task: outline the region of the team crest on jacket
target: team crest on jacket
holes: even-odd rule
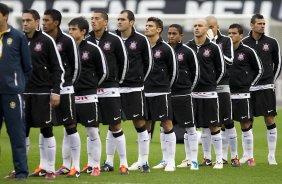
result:
[[[34,51],[38,52],[42,51],[42,47],[43,43],[39,42],[38,42],[35,44]]]
[[[7,44],[10,45],[12,44],[13,40],[12,38],[8,38],[7,40]]]
[[[265,51],[269,51],[269,44],[268,43],[264,43],[263,46],[262,50],[263,49]]]
[[[238,59],[237,57],[238,61],[243,61],[245,58],[245,54],[243,53],[239,53],[238,55]]]
[[[59,42],[58,42],[56,46],[57,46],[58,51],[62,51],[63,45],[63,43]]]
[[[205,49],[203,55],[205,57],[210,57],[210,53],[212,51],[209,49]]]
[[[160,50],[156,50],[154,56],[154,58],[160,58],[161,56],[162,51]]]
[[[137,42],[136,41],[132,41],[131,43],[130,41],[130,46],[128,47],[132,50],[136,50],[137,46]]]
[[[109,50],[111,49],[111,42],[105,42],[104,47],[103,45],[103,49],[108,51]]]
[[[221,42],[220,41],[217,45],[222,49],[223,47],[223,43]]]
[[[83,59],[81,60],[88,60],[89,58],[89,52],[87,51],[83,51],[82,54],[81,58]]]
[[[183,62],[184,58],[184,53],[180,53],[178,54],[177,55],[177,59],[179,62]]]

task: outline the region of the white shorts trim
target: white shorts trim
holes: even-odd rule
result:
[[[217,92],[215,91],[211,92],[192,92],[192,97],[195,98],[217,98],[218,96]]]
[[[231,99],[246,99],[250,98],[250,93],[232,93],[231,95]]]
[[[119,88],[98,88],[97,91],[98,97],[120,97],[120,93]]]
[[[79,96],[75,96],[75,103],[78,104],[82,104],[89,103],[98,102],[98,95],[94,94],[96,95],[89,95]]]

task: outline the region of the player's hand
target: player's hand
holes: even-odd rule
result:
[[[214,35],[212,29],[208,29],[207,34],[207,36],[210,40],[214,39]]]
[[[60,95],[53,93],[51,93],[50,98],[50,103],[52,107],[55,107],[59,105],[60,103]]]

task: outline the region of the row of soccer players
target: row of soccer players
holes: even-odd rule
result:
[[[236,131],[232,120],[240,121],[243,134],[243,144],[244,154],[240,163],[247,162],[254,166],[253,151],[252,120],[252,111],[257,115],[267,115],[266,121],[268,129],[269,155],[269,164],[277,164],[274,157],[277,135],[274,119],[276,112],[275,108],[274,83],[280,71],[280,63],[279,48],[277,42],[263,34],[264,20],[261,15],[255,15],[251,22],[256,29],[243,42],[251,46],[242,45],[243,28],[237,24],[231,24],[229,31],[230,38],[224,36],[219,32],[216,19],[212,17],[196,20],[194,24],[194,39],[185,44],[182,43],[182,27],[176,24],[170,26],[168,32],[168,44],[159,36],[163,30],[163,21],[155,17],[148,18],[145,29],[145,36],[137,32],[134,28],[134,14],[128,10],[122,11],[119,16],[117,34],[107,32],[108,15],[102,11],[94,11],[91,21],[93,31],[88,34],[89,28],[88,23],[82,16],[69,21],[69,32],[70,36],[61,31],[60,26],[62,16],[59,11],[53,9],[44,11],[43,24],[43,32],[39,28],[40,17],[36,10],[25,10],[22,17],[23,29],[29,41],[29,45],[32,57],[33,73],[26,87],[25,97],[26,109],[26,122],[27,126],[26,139],[27,151],[29,146],[29,131],[31,127],[40,127],[40,165],[30,176],[43,176],[47,179],[54,179],[56,175],[67,174],[67,177],[80,177],[80,138],[76,128],[76,122],[82,123],[86,128],[87,134],[88,164],[83,170],[93,176],[99,176],[101,171],[113,171],[113,160],[116,149],[120,159],[120,174],[128,174],[128,169],[134,170],[139,167],[144,174],[150,172],[148,161],[150,136],[149,135],[151,121],[161,121],[161,143],[164,162],[153,168],[163,168],[167,171],[175,171],[175,149],[176,139],[173,127],[172,120],[186,130],[185,140],[187,159],[186,167],[189,163],[191,170],[198,170],[197,158],[198,148],[196,126],[203,128],[202,139],[205,158],[201,165],[211,165],[210,149],[211,141],[214,146],[216,156],[215,169],[223,169],[223,159],[227,160],[222,153],[223,137],[220,130],[222,124],[225,128],[231,150],[231,165],[239,166]],[[139,152],[138,161],[128,168],[126,156],[125,138],[121,126],[122,110],[128,120],[133,120],[138,136],[138,148]],[[63,145],[63,166],[55,172],[55,163],[56,143],[52,130],[53,125],[65,125]],[[266,67],[262,67],[261,61],[252,46],[253,33],[260,38],[268,38],[261,43],[265,55],[271,54],[273,50],[277,50],[277,61],[268,58]],[[98,128],[99,122],[109,125],[106,141],[106,161],[100,168],[101,148],[101,142]],[[260,92],[253,102],[261,104],[266,97],[267,106],[259,105],[258,110],[249,104],[251,84],[255,90]],[[273,104],[269,108],[269,102],[268,98],[272,99]],[[260,114],[266,107],[268,114]],[[274,67],[269,67],[270,59]],[[209,27],[214,30],[208,32]],[[261,95],[267,95],[262,99]]]

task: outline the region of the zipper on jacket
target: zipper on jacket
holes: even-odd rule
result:
[[[16,86],[18,86],[17,77],[17,73],[15,71],[14,76],[15,87]]]
[[[198,53],[201,46],[198,46],[197,44],[196,49],[197,47],[197,52],[195,53]]]

